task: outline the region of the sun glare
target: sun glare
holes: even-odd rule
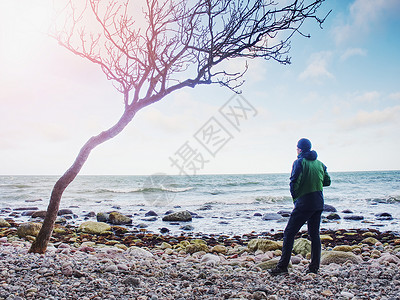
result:
[[[43,47],[43,40],[47,38],[46,35],[50,26],[52,5],[50,1],[28,0],[20,1],[0,1],[0,52],[1,60],[6,64],[12,64],[24,62],[30,59],[33,53],[39,50]]]

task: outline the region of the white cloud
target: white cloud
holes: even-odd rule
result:
[[[331,52],[323,51],[325,52],[320,52],[312,54],[310,61],[308,65],[305,70],[301,73],[300,72],[299,79],[302,80],[307,80],[309,79],[319,81],[323,78],[334,78],[334,77],[327,69],[330,60],[332,55]]]
[[[400,104],[399,106],[389,107],[383,110],[376,110],[371,112],[363,111],[359,111],[355,116],[350,118],[346,120],[342,120],[340,123],[341,128],[345,130],[350,130],[362,128],[372,126],[385,124],[389,124],[394,122],[398,122],[400,118]]]
[[[363,49],[359,48],[349,48],[341,55],[340,59],[343,61],[344,61],[353,56],[365,56],[367,55],[367,51]]]
[[[380,94],[380,93],[376,91],[372,91],[370,92],[366,92],[360,95],[357,95],[355,98],[356,101],[359,102],[372,102],[379,99],[381,95]]]
[[[389,98],[395,100],[400,100],[400,92],[396,92],[398,93],[393,93],[389,95]]]
[[[400,1],[396,0],[357,0],[350,6],[349,19],[333,29],[334,37],[337,44],[341,44],[369,33],[373,27],[380,23],[383,18],[388,19],[392,12],[394,16],[399,11],[400,7]]]

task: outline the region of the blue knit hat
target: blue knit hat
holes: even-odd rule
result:
[[[297,144],[297,147],[303,151],[310,151],[312,146],[310,140],[306,139],[307,138],[303,138],[299,140]]]

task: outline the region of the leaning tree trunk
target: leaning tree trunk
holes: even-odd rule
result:
[[[46,215],[39,233],[35,240],[32,244],[29,252],[44,254],[47,248],[48,243],[51,237],[52,233],[59,209],[61,198],[64,191],[75,178],[78,174],[86,161],[91,151],[97,146],[114,137],[122,131],[127,126],[134,116],[136,112],[133,108],[124,110],[124,113],[118,122],[112,127],[107,130],[100,133],[100,134],[89,139],[81,149],[76,159],[73,164],[62,176],[56,183],[53,188]]]

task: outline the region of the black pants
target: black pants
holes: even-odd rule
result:
[[[290,260],[295,236],[299,231],[303,225],[307,222],[308,229],[308,233],[311,240],[311,260],[309,268],[313,270],[318,270],[320,265],[321,247],[320,235],[319,233],[321,217],[322,210],[312,211],[306,211],[295,208],[292,212],[287,225],[284,232],[282,254],[278,266],[282,268],[287,268]]]

